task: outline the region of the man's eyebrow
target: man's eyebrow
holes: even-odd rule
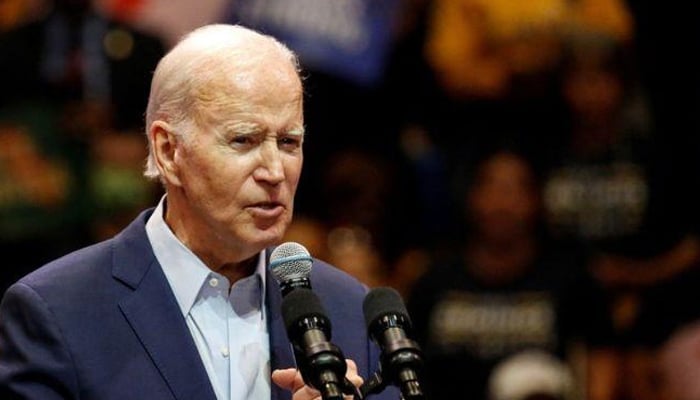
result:
[[[221,131],[223,133],[227,133],[227,135],[255,135],[264,133],[265,128],[256,122],[244,121],[236,121],[229,124],[226,124]],[[305,126],[299,126],[280,132],[280,135],[304,137],[305,133]]]
[[[299,127],[291,129],[286,132],[287,135],[296,136],[304,136],[305,132],[305,128],[302,126],[303,127]]]

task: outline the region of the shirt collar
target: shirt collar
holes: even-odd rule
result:
[[[164,194],[146,224],[146,232],[156,258],[160,264],[173,291],[182,313],[186,316],[194,304],[202,286],[213,272],[188,248],[178,239],[164,220],[164,214],[166,197]],[[264,304],[266,285],[266,258],[263,250],[258,256],[258,261],[255,273],[259,278],[261,290],[261,305]]]

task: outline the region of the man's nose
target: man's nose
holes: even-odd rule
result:
[[[284,168],[283,168],[281,151],[278,147],[276,138],[270,138],[262,144],[260,151],[260,165],[256,168],[254,176],[256,180],[265,181],[271,184],[278,184],[284,180]]]

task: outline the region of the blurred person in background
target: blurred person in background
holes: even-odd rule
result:
[[[461,179],[457,197],[466,215],[465,234],[455,248],[451,259],[432,266],[411,290],[408,305],[418,339],[425,351],[427,378],[431,395],[435,398],[461,398],[488,399],[487,383],[494,368],[510,356],[531,349],[547,352],[565,363],[576,380],[574,390],[588,399],[615,399],[617,362],[613,332],[600,289],[585,268],[585,254],[576,246],[548,239],[542,226],[540,176],[534,164],[512,146],[499,146],[484,152],[478,162],[468,166],[469,177]]]
[[[661,304],[668,304],[664,299],[677,285],[673,282],[687,280],[697,274],[694,270],[700,253],[700,242],[693,226],[692,211],[686,207],[685,197],[691,183],[678,178],[669,153],[655,131],[644,93],[640,88],[637,74],[629,50],[612,44],[588,41],[573,43],[563,70],[562,88],[568,111],[568,123],[563,129],[565,142],[546,179],[544,201],[549,231],[556,237],[578,241],[587,247],[592,255],[589,268],[606,290],[609,312],[615,324],[616,333],[625,350],[624,396],[637,399],[645,384],[651,384],[648,373],[654,362],[640,350],[652,342],[660,343],[670,330],[663,328],[676,312],[671,308],[655,313],[660,319],[644,322]]]

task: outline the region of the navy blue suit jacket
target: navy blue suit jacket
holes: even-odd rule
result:
[[[173,293],[146,237],[145,224],[151,211],[146,211],[115,237],[65,256],[33,272],[8,289],[0,307],[0,398],[42,400],[66,399],[97,400],[216,400],[207,374]],[[329,265],[315,260],[311,276],[312,286],[324,305],[332,322],[332,342],[338,345],[346,356],[357,363],[360,375],[367,380],[378,366],[378,349],[367,337],[361,305],[367,289],[359,282]],[[277,282],[267,273],[266,303],[268,314],[272,369],[292,367],[295,363],[280,311],[281,296]],[[273,400],[290,399],[292,394],[271,384]],[[391,387],[373,399],[398,399],[398,393]]]

